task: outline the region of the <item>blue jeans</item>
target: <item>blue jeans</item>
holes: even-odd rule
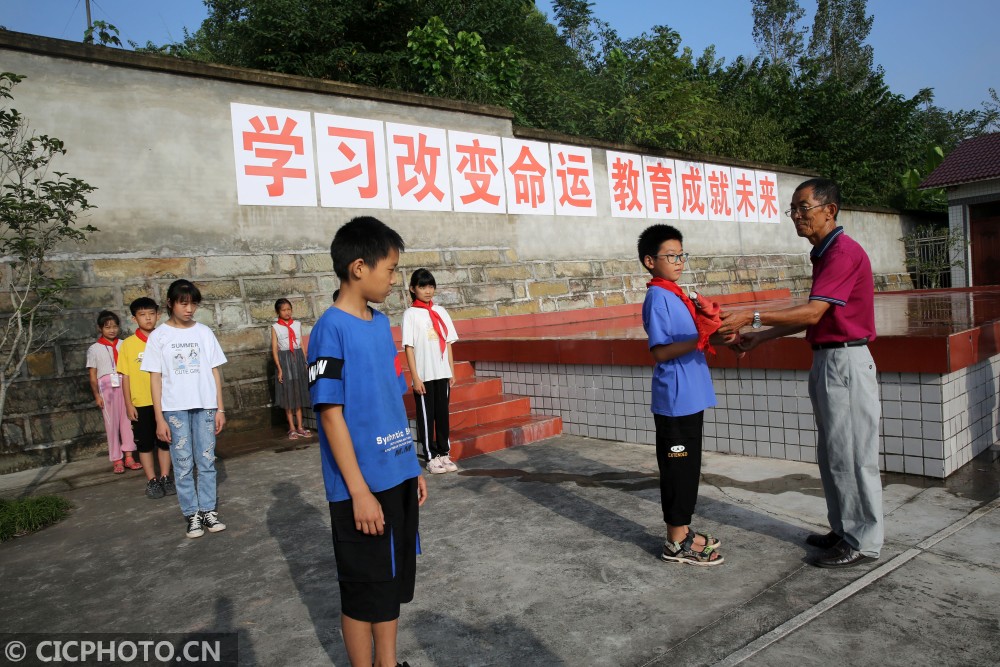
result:
[[[215,409],[195,409],[180,411],[164,411],[163,415],[170,429],[171,439],[170,453],[174,472],[177,496],[183,515],[189,516],[199,511],[212,511],[216,509],[217,496],[216,488],[215,451],[216,442],[215,431]],[[197,468],[197,485],[194,473]]]

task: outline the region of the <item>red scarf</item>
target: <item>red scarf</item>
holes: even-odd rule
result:
[[[292,327],[294,319],[285,320],[278,318],[277,323],[287,328],[289,339],[289,351],[294,351],[297,341],[295,333]]]
[[[110,341],[102,336],[100,336],[97,342],[105,346],[110,347],[113,354],[113,358],[116,369],[117,366],[118,358],[118,350],[116,346],[116,342]]]
[[[447,347],[446,338],[448,329],[439,313],[433,310],[433,301],[424,302],[418,299],[414,299],[412,305],[413,307],[427,310],[431,319],[433,327],[439,339],[439,345],[442,355],[444,355]]]
[[[647,285],[647,287],[660,287],[678,296],[687,308],[692,317],[699,335],[697,349],[714,355],[715,351],[709,342],[709,337],[722,325],[719,316],[720,309],[717,303],[699,295],[697,304],[692,301],[686,293],[678,287],[677,283],[655,276]]]
[[[144,343],[148,343],[148,336],[142,329],[136,329],[135,335]]]

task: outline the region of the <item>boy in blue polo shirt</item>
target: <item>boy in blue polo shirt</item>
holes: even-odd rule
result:
[[[667,534],[661,556],[663,561],[708,566],[723,564],[723,559],[717,550],[721,542],[710,535],[694,532],[689,526],[697,501],[702,455],[702,437],[704,410],[717,404],[704,352],[709,333],[700,334],[696,321],[696,306],[677,284],[688,256],[683,250],[681,232],[672,226],[660,224],[648,227],[638,238],[638,256],[643,265],[652,275],[642,309],[643,326],[648,335],[650,351],[656,364],[652,381],[652,410],[656,429],[656,451],[660,477],[661,503]]]
[[[393,288],[403,240],[396,232],[374,217],[356,217],[336,231],[331,247],[333,269],[342,282],[336,300],[317,321],[310,335],[308,362],[311,401],[319,419],[322,465],[327,498],[329,503],[342,606],[341,625],[351,665],[396,667],[396,642],[400,604],[410,602],[414,595],[416,555],[419,549],[418,508],[426,499],[427,491],[410,432],[402,398],[407,389],[387,316],[369,307],[367,302],[382,303]]]

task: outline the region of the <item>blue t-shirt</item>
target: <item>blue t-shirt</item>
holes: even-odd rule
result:
[[[311,332],[308,348],[310,400],[315,410],[321,405],[341,405],[358,463],[365,481],[372,493],[387,490],[421,473],[401,396],[408,388],[400,366],[388,319],[383,313],[372,310],[372,320],[363,320],[331,306],[318,320]],[[319,432],[324,479],[328,502],[348,500],[350,495],[343,477],[334,459],[328,438],[320,421]]]
[[[716,405],[716,399],[709,369],[703,351],[695,350],[689,353],[665,362],[657,363],[654,369],[651,391],[651,411],[655,414],[676,417],[694,414]],[[648,336],[650,349],[656,346],[686,341],[696,338],[698,334],[694,321],[688,309],[678,296],[660,287],[649,287],[643,304],[642,313],[643,326]]]

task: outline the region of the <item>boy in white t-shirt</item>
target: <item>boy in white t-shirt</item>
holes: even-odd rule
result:
[[[421,267],[412,274],[409,288],[414,304],[404,312],[402,326],[402,342],[411,374],[416,408],[417,438],[423,444],[428,473],[437,474],[457,471],[458,467],[451,461],[449,431],[450,388],[455,384],[452,345],[458,339],[453,322],[444,308],[431,302],[436,289],[436,281],[429,270]]]
[[[169,286],[166,300],[169,318],[149,335],[140,370],[150,372],[150,383],[158,438],[169,443],[177,497],[187,524],[187,537],[194,538],[202,536],[206,528],[210,533],[225,530],[226,526],[218,519],[215,460],[216,436],[225,425],[221,379],[218,368],[227,360],[213,332],[206,326],[194,320],[194,314],[201,301],[201,294],[197,287],[187,280],[176,280]],[[193,474],[197,468],[197,482]]]

